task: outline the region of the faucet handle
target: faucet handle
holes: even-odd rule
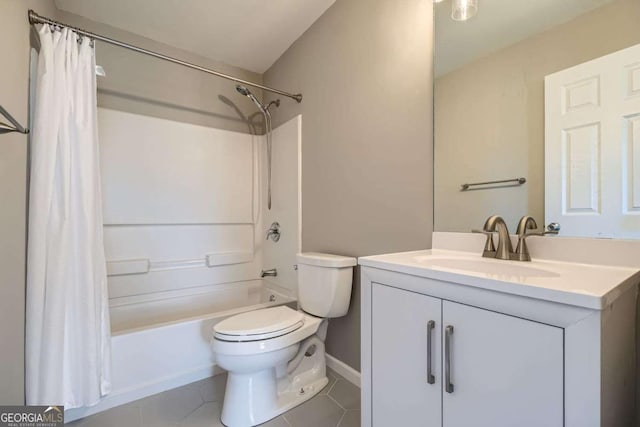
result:
[[[555,235],[559,234],[559,230],[549,230],[545,231],[527,232],[520,236],[520,238],[525,238],[531,236],[540,236],[551,235]]]
[[[516,233],[518,236],[522,236],[526,234],[528,230],[537,230],[538,226],[534,218],[530,216],[523,216],[520,220],[518,224]]]
[[[513,255],[513,260],[524,261],[531,261],[531,259],[528,248],[526,242],[526,238],[532,236],[544,236],[549,234],[558,235],[560,227],[558,223],[552,223],[547,226],[547,231],[539,231],[527,232],[526,229],[520,230],[520,224],[518,230],[518,243],[515,251]],[[521,224],[524,219],[529,217],[522,217]]]
[[[487,238],[483,252],[483,257],[495,258],[496,250],[493,240],[493,234],[496,233],[492,231],[488,231],[473,229],[472,233],[484,234]]]
[[[280,227],[280,225],[277,221],[272,223],[266,234],[266,240],[268,240],[271,238],[274,242],[278,242],[281,236]]]

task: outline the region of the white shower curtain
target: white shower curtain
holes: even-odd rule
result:
[[[31,152],[27,276],[26,345],[26,395],[28,404],[49,405],[64,405],[65,409],[95,405],[110,389],[110,335],[105,257],[103,247],[101,193],[100,185],[94,48],[87,38],[81,40],[70,30],[53,31],[46,25],[40,29],[41,50],[39,54]]]

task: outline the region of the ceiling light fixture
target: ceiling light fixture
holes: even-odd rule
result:
[[[471,18],[476,15],[478,8],[478,0],[452,0],[452,9],[451,18],[456,21],[465,21]]]

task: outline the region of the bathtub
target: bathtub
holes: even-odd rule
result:
[[[65,421],[71,421],[90,415],[145,397],[215,375],[222,372],[215,364],[210,345],[213,325],[229,316],[252,310],[286,304],[295,307],[296,301],[283,290],[263,280],[252,280],[155,294],[122,298],[110,301],[112,337],[112,392],[97,405],[89,408],[72,409],[65,411]]]

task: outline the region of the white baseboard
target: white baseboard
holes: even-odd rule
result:
[[[360,388],[361,382],[361,373],[349,366],[343,362],[328,354],[326,354],[326,366],[330,368],[350,382]]]

